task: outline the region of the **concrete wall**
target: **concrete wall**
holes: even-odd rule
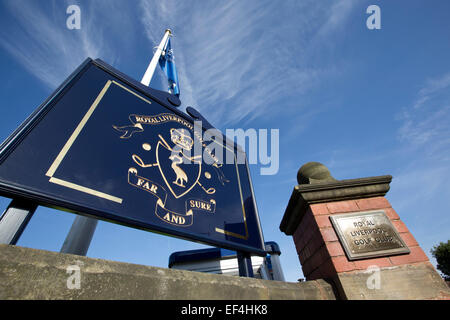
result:
[[[318,280],[299,283],[293,283],[263,280],[210,274],[137,265],[71,255],[7,245],[0,245],[0,299],[151,299],[194,300],[198,299],[213,300],[257,299],[294,300],[330,300],[336,298],[331,285],[323,280]],[[68,279],[70,288],[78,283],[74,279],[75,271],[67,272],[69,266],[79,266],[80,276],[80,284],[79,289],[68,289]]]

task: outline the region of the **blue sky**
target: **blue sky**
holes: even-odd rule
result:
[[[139,81],[152,57],[152,48],[158,44],[166,28],[171,28],[175,35],[172,42],[180,80],[182,107],[194,106],[214,125],[225,132],[227,128],[280,129],[280,169],[277,175],[261,176],[259,164],[250,166],[265,241],[277,241],[282,250],[281,261],[288,282],[303,277],[292,239],[279,231],[279,225],[296,180],[297,169],[307,161],[323,162],[337,180],[392,174],[393,180],[387,198],[428,255],[432,246],[450,238],[450,219],[448,213],[450,193],[450,24],[448,17],[450,2],[446,1],[211,1],[39,1],[1,0],[0,5],[0,44],[1,96],[0,141],[5,139],[86,57],[99,58]],[[166,237],[100,221],[87,256],[155,266],[166,267],[171,252],[206,247],[195,243]],[[68,213],[39,207],[17,245],[59,251],[75,216]],[[66,7],[75,3],[81,8],[81,30],[66,29]],[[366,26],[366,7],[376,3],[381,9],[381,30],[369,30]],[[162,90],[166,88],[162,72],[158,69],[150,86]],[[0,206],[6,208],[10,200],[1,197]]]

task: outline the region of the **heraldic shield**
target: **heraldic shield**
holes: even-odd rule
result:
[[[159,141],[156,150],[156,158],[160,172],[167,186],[175,198],[179,198],[189,193],[199,180],[201,173],[201,161],[193,159],[185,155],[182,149],[175,146],[173,149]]]

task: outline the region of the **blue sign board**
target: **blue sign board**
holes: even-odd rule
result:
[[[230,249],[265,255],[263,238],[251,184],[247,163],[240,164],[237,159],[243,151],[231,141],[205,138],[203,132],[211,126],[205,121],[199,131],[194,122],[198,113],[186,114],[174,108],[181,103],[175,96],[143,86],[101,61],[88,59],[0,146],[0,194],[10,197],[22,197],[34,201],[40,205],[53,207],[137,228],[179,237]],[[217,158],[216,153],[220,149],[224,159],[235,159],[229,163]]]

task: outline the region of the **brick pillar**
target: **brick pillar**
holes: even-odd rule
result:
[[[381,267],[389,267],[422,262],[429,262],[428,258],[393,208],[385,197],[373,197],[371,198],[331,202],[315,204],[311,204],[308,208],[303,219],[293,235],[294,242],[297,250],[304,274],[307,280],[311,280],[323,278],[330,278],[341,272],[349,272],[357,270],[366,270],[369,266],[374,265]],[[385,257],[365,259],[352,261],[348,260],[329,218],[333,214],[369,211],[377,209],[381,209],[385,211],[388,217],[405,243],[410,248],[410,253]]]
[[[431,264],[428,258],[395,210],[384,196],[388,191],[392,176],[385,176],[337,181],[329,173],[327,168],[319,163],[309,163],[299,169],[298,180],[300,184],[295,187],[280,226],[281,231],[292,236],[306,280],[329,279],[333,281],[341,298],[348,299],[431,299],[450,298],[450,291],[442,279]],[[383,210],[403,241],[409,249],[409,253],[370,258],[351,260],[346,254],[336,231],[331,223],[330,216],[348,213],[369,212],[373,210]],[[369,277],[374,273],[374,269],[367,269],[373,265],[379,272],[380,288],[372,288],[367,283]]]

